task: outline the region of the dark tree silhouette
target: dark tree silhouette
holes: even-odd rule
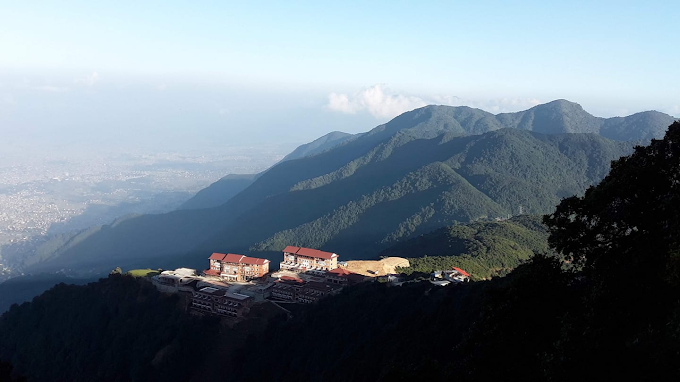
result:
[[[550,231],[549,244],[569,259],[582,266],[587,292],[583,299],[583,316],[570,320],[557,351],[560,367],[578,374],[578,370],[590,367],[603,373],[601,377],[646,379],[661,378],[670,373],[678,374],[677,362],[679,353],[680,305],[678,299],[680,288],[680,122],[675,122],[669,128],[663,140],[653,140],[649,146],[636,148],[633,154],[613,162],[610,174],[598,185],[587,190],[584,196],[565,199],[552,214],[543,218]]]

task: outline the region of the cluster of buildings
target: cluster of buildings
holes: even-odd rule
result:
[[[238,319],[246,315],[253,304],[267,300],[283,303],[314,303],[327,296],[338,293],[343,287],[375,278],[358,274],[338,266],[338,254],[303,247],[287,246],[283,251],[283,258],[278,272],[269,273],[270,260],[235,254],[214,253],[208,258],[210,266],[199,275],[192,269],[181,268],[174,271],[165,271],[151,279],[157,288],[163,292],[184,294],[188,299],[188,310],[198,314],[207,314]],[[452,270],[435,272],[432,276],[432,283],[447,283],[468,281],[470,275],[455,266]],[[380,281],[395,283],[404,282],[398,275],[385,275]]]
[[[322,275],[315,273],[306,276],[291,276],[285,275],[280,277],[273,285],[271,295],[273,299],[286,302],[307,303],[314,303],[326,296],[338,293],[343,287],[365,281],[371,278],[353,273],[341,268],[337,268],[326,272]]]
[[[460,268],[456,267],[452,267],[452,269],[448,270],[437,271],[432,273],[430,279],[430,283],[440,286],[445,286],[449,284],[454,283],[469,282],[471,275],[465,271]]]
[[[181,268],[174,271],[165,271],[153,277],[152,281],[159,290],[168,293],[179,293],[188,297],[188,310],[198,314],[207,314],[238,319],[246,315],[253,304],[267,300],[271,300],[285,303],[313,303],[326,296],[337,293],[346,285],[364,281],[365,277],[338,267],[338,254],[308,248],[288,246],[283,251],[283,259],[280,270],[272,275],[269,271],[270,260],[231,253],[213,253],[208,259],[210,266],[199,275],[192,269]]]
[[[153,277],[151,282],[161,291],[167,293],[176,293],[187,297],[188,309],[194,313],[215,315],[234,318],[241,318],[247,314],[251,305],[266,298],[265,288],[258,285],[241,286],[237,288],[226,283],[197,275],[194,269],[181,268],[173,271],[164,271],[160,274]]]
[[[249,257],[243,255],[214,253],[209,257],[210,267],[202,273],[207,277],[214,277],[226,282],[243,282],[258,279],[260,285],[265,285],[267,298],[281,302],[306,303],[313,303],[328,295],[338,293],[344,286],[362,281],[366,278],[338,267],[338,254],[303,247],[287,246],[283,251],[283,259],[280,263],[280,270],[267,279],[261,279],[269,273],[269,260]]]

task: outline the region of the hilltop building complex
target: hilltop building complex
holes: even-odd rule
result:
[[[338,254],[303,247],[287,246],[283,251],[283,260],[279,271],[269,274],[269,260],[230,253],[213,253],[209,258],[209,268],[198,274],[192,269],[181,268],[173,271],[164,271],[151,278],[151,282],[162,292],[180,294],[185,301],[187,310],[200,315],[214,315],[238,321],[247,315],[252,305],[270,300],[275,304],[298,303],[306,304],[314,303],[327,296],[336,294],[347,286],[370,280],[375,277],[348,270],[346,265],[338,267]]]

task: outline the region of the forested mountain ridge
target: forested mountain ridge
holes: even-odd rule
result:
[[[375,142],[402,132],[417,138],[431,138],[445,132],[455,135],[474,135],[505,128],[514,128],[548,134],[563,133],[595,133],[614,140],[644,142],[652,138],[661,138],[667,127],[674,121],[674,117],[655,111],[642,112],[626,117],[603,118],[590,115],[578,104],[564,100],[557,100],[552,102],[536,106],[528,110],[514,113],[504,113],[496,115],[481,110],[463,106],[457,107],[431,105],[402,114],[386,124],[377,127],[366,134]],[[225,203],[232,197],[249,185],[244,179],[256,179],[258,175],[228,175],[199,193],[180,208],[184,209],[213,207]],[[321,153],[347,142],[361,137],[363,134],[350,134],[336,131],[325,135],[309,143],[299,146],[281,161],[297,159]]]
[[[397,216],[388,232],[379,232],[379,241],[400,239],[459,221],[465,221],[489,215],[515,213],[519,204],[526,204],[527,213],[546,212],[562,197],[577,193],[606,174],[609,161],[629,152],[613,142],[605,144],[603,138],[595,136],[565,136],[558,142],[520,129],[563,131],[568,124],[554,128],[540,125],[560,118],[534,118],[532,122],[489,113],[465,107],[429,106],[405,113],[361,136],[313,156],[279,163],[222,205],[208,209],[179,211],[161,215],[144,215],[90,232],[87,237],[76,238],[57,251],[53,261],[34,267],[38,272],[59,267],[89,269],[107,269],[111,265],[144,265],[153,257],[167,267],[181,264],[173,260],[183,255],[194,256],[206,250],[238,251],[274,249],[293,230],[307,236],[314,233],[314,227],[342,209],[359,211],[371,221],[382,214],[370,200],[378,200],[382,188],[397,187],[409,177],[416,179],[425,171],[433,171],[432,163],[439,162],[438,171],[454,170],[445,183],[402,196],[389,208],[385,204],[396,200],[381,199],[379,208],[394,209],[407,202],[407,216]],[[375,236],[360,238],[366,226],[353,224],[353,229],[343,226],[325,231],[324,244],[354,253],[346,244],[348,236],[359,245],[375,241]],[[530,109],[532,115],[570,112],[568,101],[557,101]],[[458,181],[467,192],[467,201],[458,201],[444,190],[452,180],[451,176],[460,177]],[[517,130],[502,130],[501,119],[516,123]],[[430,202],[443,206],[444,213],[432,214]],[[537,169],[543,165],[551,166],[556,173],[552,180],[546,169]],[[553,166],[544,155],[555,155],[560,166]],[[504,138],[505,150],[491,143]],[[494,131],[477,139],[468,135]],[[471,139],[476,141],[467,149],[460,149]],[[477,206],[468,213],[461,206]],[[446,149],[462,150],[448,156]],[[430,195],[419,203],[422,191]],[[526,170],[538,171],[532,174],[520,175]],[[467,162],[456,159],[456,155],[468,158]],[[411,229],[420,220],[418,231]],[[580,120],[574,116],[560,120]],[[376,246],[368,246],[365,250],[375,250]]]
[[[547,227],[542,224],[540,215],[520,215],[504,221],[483,221],[440,228],[428,233],[396,244],[381,252],[381,256],[391,256],[408,258],[411,266],[399,270],[407,274],[418,273],[428,274],[434,271],[449,269],[453,266],[459,267],[470,273],[473,280],[481,280],[504,275],[532,257],[534,253],[549,253]]]
[[[579,104],[562,99],[535,106],[527,110],[513,113],[503,113],[495,115],[481,110],[463,106],[458,107],[431,105],[402,114],[384,126],[384,130],[393,133],[397,130],[413,131],[423,138],[423,131],[430,136],[446,131],[462,135],[479,134],[504,128],[513,128],[547,134],[572,133],[594,133],[617,141],[640,141],[647,142],[653,138],[661,138],[669,125],[675,121],[675,117],[655,111],[646,111],[623,117],[603,118],[594,116],[585,111]],[[378,127],[374,131],[382,129]]]
[[[520,204],[527,213],[546,213],[563,197],[575,194],[601,179],[607,172],[610,161],[631,151],[630,144],[613,142],[593,135],[545,135],[509,129],[504,129],[477,136],[463,137],[442,136],[431,139],[418,139],[380,151],[340,177],[299,191],[311,203],[320,203],[324,200],[347,201],[326,214],[320,214],[316,208],[317,218],[292,228],[278,232],[251,248],[256,251],[274,251],[286,243],[338,249],[337,253],[347,252],[359,257],[377,253],[394,242],[456,222],[502,217],[517,213]],[[246,238],[248,225],[243,222],[233,234]],[[236,242],[226,231],[221,237]],[[295,208],[302,211],[311,209],[302,205]]]

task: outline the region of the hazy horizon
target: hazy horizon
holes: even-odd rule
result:
[[[613,2],[572,2],[568,6],[525,1],[514,5],[428,3],[346,3],[333,5],[299,2],[280,4],[204,3],[199,5],[118,3],[107,5],[85,2],[0,5],[0,118],[0,129],[6,144],[39,144],[44,151],[52,147],[129,148],[187,150],[225,146],[278,145],[284,152],[334,130],[356,133],[366,131],[408,110],[428,104],[465,105],[495,113],[516,111],[561,98],[581,104],[591,114],[602,117],[621,116],[652,109],[676,116],[680,115],[679,67],[680,54],[670,49],[674,44],[672,22],[680,13],[680,6],[659,2],[621,4]]]

